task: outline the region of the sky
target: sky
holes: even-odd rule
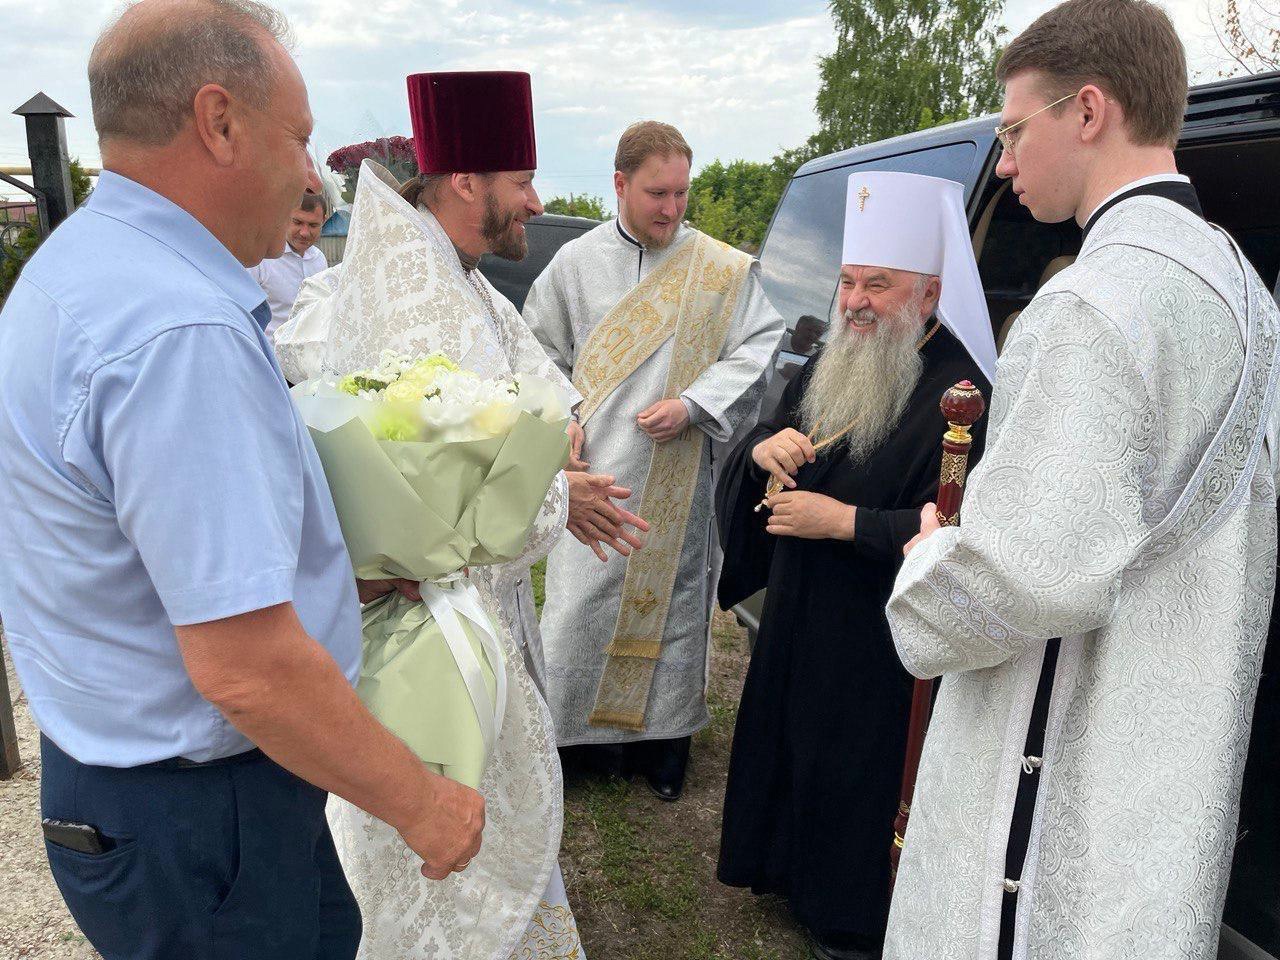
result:
[[[408,73],[450,69],[519,69],[531,72],[540,162],[536,183],[544,198],[575,192],[602,195],[612,205],[612,154],[618,136],[629,122],[652,117],[677,124],[693,146],[696,168],[713,159],[767,160],[782,148],[801,144],[817,125],[812,103],[818,86],[817,59],[834,48],[834,33],[824,0],[303,0],[277,0],[296,33],[295,55],[308,86],[316,126],[313,141],[321,159],[337,147],[379,136],[410,133],[404,78]],[[27,164],[23,122],[9,112],[41,90],[76,116],[65,122],[70,153],[90,167],[100,162],[91,121],[85,65],[95,36],[119,5],[118,0],[0,0],[0,166]],[[1210,80],[1221,66],[1211,43],[1205,0],[1165,0],[1188,50],[1194,76]],[[1004,22],[1014,34],[1051,5],[1050,0],[1008,0]]]

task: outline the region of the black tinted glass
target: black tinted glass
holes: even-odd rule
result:
[[[531,219],[525,226],[528,245],[528,253],[524,260],[518,262],[505,260],[492,255],[486,255],[482,259],[479,269],[500,293],[512,302],[518,310],[522,310],[529,289],[535,279],[549,263],[562,245],[586,232],[586,228],[543,223]]]
[[[789,332],[781,347],[808,355],[817,345],[816,333],[825,334],[841,262],[846,191],[849,176],[856,170],[889,170],[921,174],[959,181],[967,186],[977,149],[975,143],[965,142],[894,156],[882,157],[793,179],[788,188],[761,252],[762,280],[768,297],[787,322]]]

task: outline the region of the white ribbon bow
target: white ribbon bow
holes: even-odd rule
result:
[[[488,755],[492,755],[497,738],[503,726],[507,699],[507,679],[504,660],[492,623],[485,611],[475,586],[468,579],[458,579],[448,583],[425,581],[420,584],[421,596],[441,630],[459,670],[474,708]],[[465,616],[478,631],[478,638],[494,672],[496,687],[494,701],[490,703],[479,662],[458,616]]]

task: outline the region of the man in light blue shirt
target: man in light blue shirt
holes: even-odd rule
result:
[[[125,768],[177,757],[203,762],[247,751],[253,745],[191,684],[173,626],[203,623],[291,601],[305,631],[325,648],[352,683],[359,676],[360,624],[354,581],[319,462],[276,366],[262,326],[269,313],[260,288],[215,237],[183,209],[133,181],[104,170],[92,198],[66,229],[57,231],[25,270],[0,323],[0,400],[8,416],[0,417],[0,445],[13,454],[0,473],[4,526],[6,631],[33,715],[45,736],[82,763]]]
[[[42,733],[42,810],[51,869],[78,924],[106,960],[150,958],[351,958],[359,942],[360,919],[324,821],[325,791],[333,790],[397,828],[434,879],[464,868],[479,846],[484,804],[477,793],[433,774],[367,713],[351,689],[360,667],[360,621],[357,590],[316,452],[292,403],[263,329],[271,316],[263,295],[244,268],[273,252],[299,194],[319,187],[306,152],[312,121],[301,77],[282,44],[283,22],[271,9],[235,0],[143,0],[101,36],[90,62],[90,86],[105,168],[92,199],[55,232],[27,264],[0,317],[0,604],[21,683]],[[390,586],[361,584],[364,599]]]

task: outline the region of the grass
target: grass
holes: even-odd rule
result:
[[[632,781],[569,770],[566,782],[566,817],[562,856],[570,898],[588,957],[610,960],[800,960],[808,954],[783,901],[724,886],[714,877],[720,837],[720,812],[737,704],[749,654],[745,635],[729,617],[717,619],[708,700],[711,722],[695,738],[685,795],[676,803],[664,803],[651,796],[639,777]]]
[[[540,617],[545,600],[546,559],[542,559],[533,565],[530,572],[530,577],[536,608]]]

